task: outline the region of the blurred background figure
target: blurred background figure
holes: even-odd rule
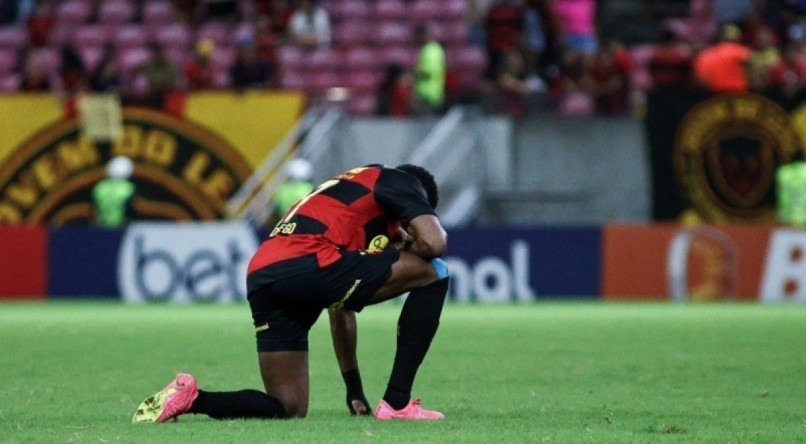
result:
[[[98,93],[111,92],[120,92],[121,80],[119,67],[115,57],[114,47],[107,47],[101,60],[98,66],[89,78],[89,85],[91,90]]]
[[[273,217],[274,221],[280,220],[285,213],[297,202],[315,189],[312,180],[313,169],[311,163],[304,159],[299,158],[291,161],[286,165],[287,180],[277,188],[273,200]]]
[[[436,40],[428,26],[419,26],[416,31],[416,37],[419,48],[414,84],[414,93],[413,108],[416,113],[423,115],[434,114],[440,112],[443,106],[445,97],[446,59],[445,51],[441,43]]]
[[[236,59],[231,71],[231,76],[233,85],[236,89],[259,88],[264,88],[268,86],[275,70],[273,66],[266,60],[258,54],[257,49],[252,41],[247,39],[240,42],[238,47]]]
[[[130,180],[134,167],[133,162],[125,156],[116,156],[107,165],[107,177],[99,182],[93,187],[92,194],[95,205],[95,221],[99,226],[107,228],[116,228],[125,225],[129,211],[129,205],[136,191],[135,185]]]
[[[564,47],[571,51],[590,54],[598,51],[599,46],[596,31],[596,0],[555,0],[554,7],[554,11],[564,31],[562,42]]]
[[[153,108],[161,108],[163,105],[168,94],[176,89],[179,77],[179,73],[175,65],[167,59],[164,48],[159,45],[152,45],[152,57],[134,70],[134,74],[141,77],[143,85],[145,89],[141,104]]]
[[[741,31],[736,25],[728,25],[722,28],[719,42],[701,52],[695,60],[694,67],[697,78],[703,85],[711,91],[717,93],[741,92],[749,90],[748,71],[748,65],[751,54],[750,50],[739,42],[741,38]]]
[[[191,91],[209,89],[213,88],[214,84],[214,74],[211,59],[216,50],[216,45],[211,39],[202,39],[197,43],[195,51],[195,57],[184,66],[183,71],[187,85],[187,89]]]
[[[398,64],[391,64],[387,68],[383,81],[378,91],[378,98],[376,110],[376,114],[380,116],[401,117],[410,115],[412,110],[412,92],[411,88],[412,82],[412,75],[402,66]]]
[[[299,0],[297,9],[290,18],[289,31],[291,41],[300,46],[306,48],[312,48],[328,46],[331,40],[331,29],[329,16],[325,9],[319,6],[315,0]]]
[[[777,173],[779,222],[790,225],[806,227],[806,162],[797,162],[779,167]]]

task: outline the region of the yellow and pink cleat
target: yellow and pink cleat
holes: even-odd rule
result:
[[[395,419],[402,420],[440,420],[445,417],[441,412],[425,409],[421,407],[419,398],[412,398],[405,407],[399,410],[394,410],[384,399],[380,400],[379,404],[374,414],[374,418],[380,420],[391,420]]]
[[[173,419],[176,421],[178,416],[188,411],[198,395],[198,390],[196,380],[192,375],[184,373],[179,373],[176,378],[160,391],[144,400],[137,409],[132,419],[132,423],[149,422],[156,422],[161,423]]]

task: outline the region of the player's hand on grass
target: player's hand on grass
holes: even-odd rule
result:
[[[366,416],[371,415],[372,411],[371,406],[364,394],[363,393],[359,395],[347,395],[347,405],[351,415],[354,416]]]

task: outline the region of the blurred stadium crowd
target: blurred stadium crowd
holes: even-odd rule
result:
[[[646,93],[657,88],[706,88],[716,92],[753,90],[784,97],[803,95],[806,77],[806,1],[802,0],[351,0],[144,0],[0,0],[0,92],[55,91],[67,100],[84,91],[119,93],[125,102],[170,110],[181,105],[185,91],[259,88],[303,90],[314,100],[340,100],[352,114],[408,115],[437,113],[456,102],[482,103],[489,111],[517,117],[534,112],[556,112],[570,116],[630,114],[640,110]]]

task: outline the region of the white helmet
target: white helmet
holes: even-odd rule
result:
[[[300,181],[306,180],[310,180],[312,176],[313,170],[312,165],[306,160],[301,158],[297,158],[288,162],[286,166],[286,171],[290,179]]]
[[[132,174],[134,166],[132,161],[128,157],[122,156],[116,156],[108,163],[106,169],[108,177],[116,179],[128,179]]]

